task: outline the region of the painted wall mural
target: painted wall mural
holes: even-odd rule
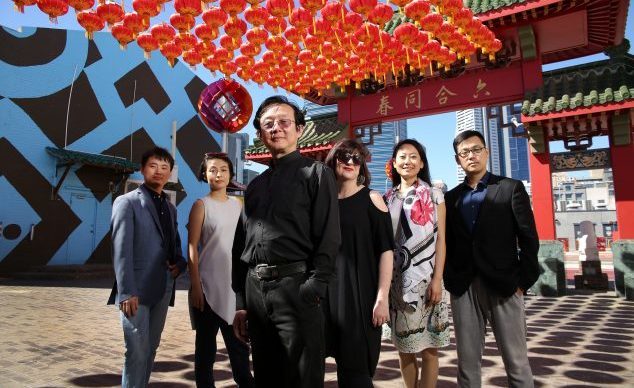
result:
[[[175,153],[179,182],[184,189],[176,194],[180,233],[186,242],[185,226],[192,203],[206,192],[207,186],[196,180],[196,172],[203,153],[220,150],[220,135],[210,132],[197,117],[196,106],[198,97],[206,84],[181,62],[171,69],[159,54],[145,61],[143,52],[134,42],[122,51],[109,33],[96,33],[93,40],[87,40],[82,31],[41,28],[25,28],[20,31],[0,27],[0,239],[0,272],[11,272],[39,266],[102,263],[111,263],[109,225],[113,195],[123,190],[114,171],[83,165],[74,165],[61,185],[57,199],[52,195],[65,169],[44,148],[55,147],[76,151],[124,157],[138,163],[144,150],[156,144],[171,150],[173,125],[177,130]],[[143,179],[137,172],[129,179]],[[70,108],[67,113],[70,94]]]

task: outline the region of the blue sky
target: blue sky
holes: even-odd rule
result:
[[[412,119],[408,121],[408,137],[417,139],[427,147],[428,159],[433,179],[442,179],[451,188],[457,184],[456,169],[451,145],[455,129],[455,113],[443,114]],[[81,29],[76,20],[72,9],[67,15],[60,17],[57,25],[52,24],[46,15],[39,11],[35,6],[26,8],[24,15],[13,10],[13,2],[9,0],[0,0],[0,25],[16,29],[22,26],[37,26],[55,28]],[[287,94],[283,89],[275,90],[268,86],[259,86],[253,83],[245,84],[253,99],[256,108],[263,99],[273,94]],[[544,66],[544,71],[599,60],[607,58],[602,54],[591,56]],[[632,41],[634,37],[634,19],[632,12],[628,12],[625,37]],[[196,72],[205,82],[209,83],[215,80],[207,70],[200,66]],[[174,13],[170,2],[160,16],[151,20],[167,20],[172,13]],[[605,147],[608,142],[603,139],[597,139],[594,147]],[[255,129],[249,125],[243,130],[253,138]],[[552,144],[551,149],[556,152],[564,150],[561,144]],[[301,98],[294,95],[289,95],[290,98],[302,104]],[[131,9],[131,0],[126,3],[126,9]]]

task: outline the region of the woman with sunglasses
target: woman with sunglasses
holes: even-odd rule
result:
[[[435,387],[438,379],[438,348],[449,345],[448,293],[444,289],[442,282],[445,257],[445,207],[442,191],[431,186],[429,168],[424,147],[415,140],[407,139],[398,143],[393,150],[391,172],[393,187],[384,196],[389,209],[395,234],[394,272],[390,292],[390,321],[393,342],[399,352],[400,369],[406,387]],[[423,360],[419,383],[417,357],[420,353]]]
[[[253,387],[254,383],[249,366],[249,349],[247,345],[236,338],[231,325],[235,314],[235,295],[231,286],[232,260],[231,252],[235,232],[242,206],[240,200],[227,195],[227,187],[234,175],[232,162],[225,153],[207,153],[204,157],[199,169],[199,179],[208,183],[210,190],[209,194],[195,202],[189,215],[188,236],[189,270],[191,282],[190,295],[190,314],[192,321],[192,327],[196,330],[195,349],[195,377],[197,387],[214,387],[213,368],[217,350],[216,337],[219,329],[221,331],[228,353],[235,382],[241,387]]]
[[[338,189],[340,223],[342,242],[336,262],[336,277],[328,287],[328,297],[324,302],[326,325],[327,352],[336,359],[338,383],[340,387],[373,387],[372,380],[378,361],[381,344],[381,327],[389,318],[388,294],[392,275],[394,242],[390,218],[385,204],[380,194],[369,189],[370,178],[368,169],[365,161],[368,155],[365,147],[353,140],[342,140],[333,147],[326,159],[326,164],[335,171]]]

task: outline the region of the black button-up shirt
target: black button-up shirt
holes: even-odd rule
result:
[[[319,297],[325,297],[327,284],[334,273],[334,265],[341,239],[339,221],[336,184],[333,171],[322,163],[306,157],[296,151],[279,159],[274,159],[269,168],[251,182],[246,191],[244,208],[236,232],[233,253],[233,288],[236,293],[237,309],[245,309],[244,292],[247,269],[258,264],[282,265],[305,260],[311,276],[307,283]]]
[[[173,256],[174,248],[174,239],[172,235],[172,221],[168,203],[167,195],[162,191],[160,195],[144,184],[140,187],[151,197],[158,214],[161,227],[163,234],[163,246],[168,253],[168,260],[173,264],[175,260]]]
[[[473,190],[469,185],[466,177],[463,183],[463,190],[460,211],[465,225],[470,232],[473,232],[478,216],[481,204],[483,203],[487,193],[487,187],[490,174],[491,173],[487,172]]]

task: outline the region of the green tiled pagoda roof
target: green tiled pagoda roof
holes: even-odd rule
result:
[[[527,2],[529,0],[463,0],[464,5],[472,10],[475,15],[479,14],[518,4]]]
[[[621,102],[634,99],[634,56],[627,53],[620,57],[551,71],[543,73],[543,86],[536,91],[527,94],[522,106],[522,115],[531,116],[542,114],[557,113],[563,111]]]
[[[321,117],[317,117],[307,121],[302,135],[298,140],[298,150],[307,149],[326,145],[335,141],[344,136],[347,130],[347,125],[338,124],[336,115],[328,115]],[[264,154],[270,153],[264,145],[259,139],[254,139],[254,144],[248,147],[245,151],[245,155]]]
[[[140,165],[138,163],[134,163],[127,159],[119,157],[75,151],[52,147],[46,147],[47,153],[59,160],[62,163],[77,163],[97,167],[110,169],[127,173],[132,173],[135,171],[140,169]]]

